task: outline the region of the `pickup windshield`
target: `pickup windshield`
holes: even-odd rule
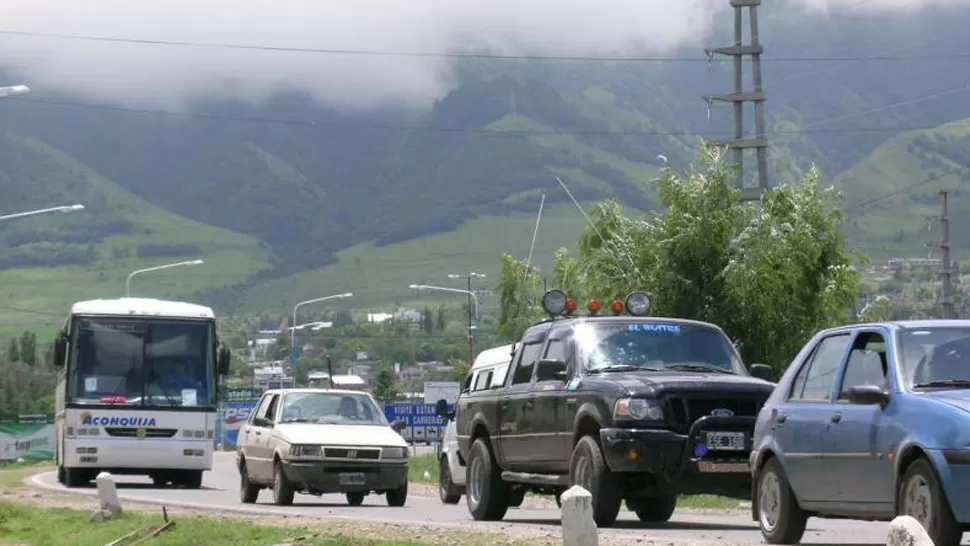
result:
[[[600,372],[614,369],[618,371],[651,371],[672,370],[703,373],[745,374],[744,368],[735,350],[724,334],[715,329],[698,325],[663,322],[604,322],[581,323],[574,329],[574,335],[584,368],[587,372]]]

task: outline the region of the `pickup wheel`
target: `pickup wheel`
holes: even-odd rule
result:
[[[578,485],[591,493],[592,497],[594,521],[599,528],[608,528],[613,526],[619,513],[623,499],[621,482],[610,470],[606,464],[599,446],[591,436],[584,436],[577,444],[573,451],[570,461],[570,481],[572,485]]]
[[[503,518],[509,507],[508,488],[502,479],[489,446],[486,440],[479,438],[472,445],[469,456],[466,474],[466,501],[469,511],[475,520],[482,521],[497,521]]]
[[[677,494],[666,494],[637,500],[630,508],[634,511],[641,522],[650,523],[660,523],[667,522],[672,516],[675,510],[677,502]]]
[[[365,493],[359,492],[346,492],[346,497],[348,505],[353,506],[358,506],[362,504],[365,497]]]
[[[439,497],[442,503],[447,504],[456,504],[460,501],[461,495],[456,489],[454,484],[451,478],[449,465],[447,456],[442,456],[440,461],[439,476]]]

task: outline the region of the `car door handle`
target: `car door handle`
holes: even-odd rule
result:
[[[841,422],[842,418],[842,414],[840,413],[835,413],[831,415],[830,420],[833,423],[837,423]]]
[[[775,418],[775,423],[779,425],[784,423],[787,419],[787,414],[777,414]]]
[[[509,405],[509,399],[507,398],[503,398],[500,403],[502,408],[503,409],[507,409]]]
[[[257,431],[259,430],[255,431],[255,435],[258,436],[262,435],[261,434],[261,431]]]
[[[535,402],[535,395],[531,395],[526,399],[525,403],[525,407],[527,408],[531,408],[534,406]]]

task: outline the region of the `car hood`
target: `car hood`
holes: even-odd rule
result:
[[[592,383],[602,382],[622,389],[627,396],[661,396],[668,393],[685,392],[702,392],[761,395],[767,398],[774,389],[776,384],[748,376],[713,373],[664,371],[660,372],[642,372],[607,374],[586,378]]]
[[[406,443],[402,436],[386,425],[347,425],[304,423],[287,423],[277,425],[275,433],[288,443],[293,444],[307,444],[353,446],[378,446],[407,447]]]
[[[961,389],[957,390],[933,391],[923,394],[928,398],[936,400],[966,411],[970,412],[970,389]]]

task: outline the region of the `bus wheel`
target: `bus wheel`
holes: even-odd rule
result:
[[[84,470],[75,468],[74,469],[65,467],[63,471],[64,473],[64,485],[69,488],[74,487],[80,487],[86,485],[90,480],[90,474]]]
[[[63,485],[66,485],[65,470],[65,469],[62,465],[57,467],[57,482]]]

